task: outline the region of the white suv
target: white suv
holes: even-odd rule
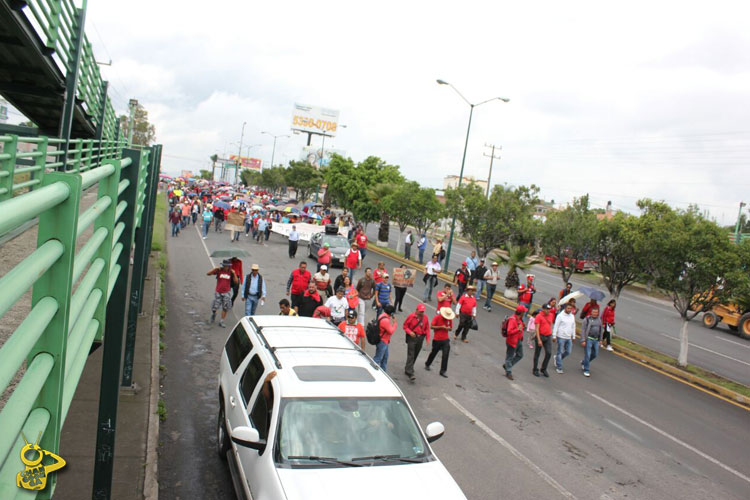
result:
[[[335,327],[320,319],[276,316],[243,317],[229,337],[220,361],[217,442],[219,456],[228,460],[238,497],[257,500],[374,499],[392,498],[466,499],[460,489],[428,444],[444,435],[444,426],[438,422],[430,423],[423,434],[399,387],[372,360]]]

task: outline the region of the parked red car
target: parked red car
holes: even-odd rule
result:
[[[595,270],[599,267],[596,261],[584,259],[585,260],[577,260],[573,259],[575,266],[575,272],[590,272]],[[546,255],[545,258],[545,265],[548,267],[553,267],[558,268],[562,267],[559,259],[555,256]],[[570,257],[564,257],[564,263],[565,267],[572,267],[572,263]]]

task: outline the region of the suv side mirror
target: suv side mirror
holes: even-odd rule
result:
[[[437,440],[443,436],[445,432],[444,425],[440,422],[433,422],[428,424],[425,430],[426,437],[428,442],[431,443]]]
[[[262,452],[265,448],[266,444],[265,440],[261,440],[257,429],[246,426],[238,426],[231,430],[231,439],[235,444],[257,450]]]

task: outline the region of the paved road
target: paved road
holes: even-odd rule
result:
[[[682,321],[671,303],[626,291],[619,298],[617,308],[617,333],[621,336],[674,357],[679,354],[679,332]],[[744,384],[750,385],[750,342],[739,337],[722,324],[713,330],[705,329],[697,316],[689,325],[689,362]],[[539,303],[557,295],[563,284],[560,272],[538,264],[534,269],[538,293],[535,296],[535,302]],[[451,271],[455,271],[462,260],[469,256],[471,249],[469,245],[461,242],[454,242],[451,260]],[[395,250],[399,235],[398,228],[392,225],[388,245]],[[373,243],[377,238],[377,224],[369,224],[367,232],[368,236]],[[590,282],[583,281],[574,276],[572,280],[575,290],[580,286],[592,286]],[[604,287],[599,287],[603,292],[608,293]],[[428,254],[433,246],[428,245]],[[412,256],[419,255],[412,251]],[[504,277],[504,271],[500,274]]]
[[[469,499],[525,498],[638,499],[659,498],[746,498],[750,480],[747,445],[750,441],[749,412],[607,352],[594,362],[591,379],[582,377],[576,367],[582,357],[579,346],[566,361],[566,373],[546,379],[531,376],[529,353],[515,369],[516,382],[506,380],[499,365],[504,349],[498,334],[500,315],[479,311],[480,331],[472,332],[471,343],[453,346],[447,380],[422,369],[425,353],[419,357],[416,383],[408,382],[402,373],[406,350],[400,328],[391,347],[389,373],[403,389],[422,425],[438,419],[446,425],[446,435],[433,446]],[[226,466],[214,454],[214,432],[217,407],[216,379],[220,353],[229,330],[205,325],[214,279],[204,276],[211,264],[198,234],[191,226],[180,238],[169,238],[168,307],[164,392],[168,416],[160,435],[160,494],[165,498],[231,498]],[[245,241],[229,244],[228,235],[211,234],[205,242],[208,250],[238,247],[252,251],[252,257],[244,259],[245,266],[257,261],[269,287],[269,300],[259,313],[274,314],[289,272],[297,264],[286,257],[286,243],[277,234],[266,247]],[[404,308],[413,310],[418,301],[409,292]],[[235,314],[242,314],[242,302],[236,303]],[[373,264],[376,259],[368,256],[365,264]],[[297,257],[307,254],[303,245]]]

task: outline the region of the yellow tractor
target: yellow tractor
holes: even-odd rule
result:
[[[703,314],[702,321],[703,325],[708,328],[713,329],[721,322],[725,322],[732,331],[737,331],[740,337],[750,341],[750,311],[743,312],[736,304],[719,304]]]

